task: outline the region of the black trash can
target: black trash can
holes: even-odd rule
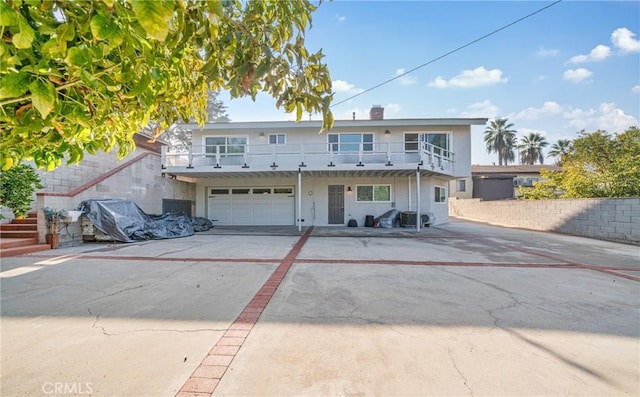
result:
[[[354,219],[350,219],[348,222],[348,227],[357,227],[358,225],[357,226],[357,221]]]
[[[374,216],[372,215],[366,215],[365,219],[365,223],[364,226],[367,227],[373,227],[374,225]]]

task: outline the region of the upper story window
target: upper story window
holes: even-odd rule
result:
[[[420,143],[428,143],[433,145],[433,152],[436,154],[449,157],[450,147],[450,133],[405,133],[404,136],[405,140],[404,141],[405,151],[417,151]],[[427,150],[431,150],[431,146],[427,146]]]
[[[373,133],[343,133],[341,134],[328,134],[329,151],[338,152],[358,152],[360,149],[360,144],[362,144],[362,151],[373,151]]]
[[[286,135],[282,133],[277,133],[279,134],[269,134],[268,138],[269,144],[286,144]]]
[[[247,137],[230,137],[221,136],[217,137],[205,137],[205,153],[219,153],[225,155],[240,155],[244,154],[247,143]]]

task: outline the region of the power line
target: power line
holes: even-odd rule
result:
[[[514,25],[562,2],[564,0],[558,0],[533,12],[514,21],[495,30],[450,51],[426,62],[405,72],[376,85],[331,105],[333,107],[341,104],[380,87],[411,73],[459,51],[476,43],[493,35]]]

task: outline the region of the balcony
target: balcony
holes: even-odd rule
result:
[[[405,150],[406,146],[404,142],[386,143],[363,143],[339,146],[335,144],[321,143],[289,144],[207,145],[177,146],[162,147],[162,166],[165,172],[179,173],[185,175],[192,173],[202,174],[204,172],[213,174],[229,172],[296,171],[300,168],[308,171],[383,170],[415,170],[419,165],[422,169],[441,174],[452,175],[454,165],[454,153],[437,146],[424,142],[419,144],[410,142],[418,150]]]

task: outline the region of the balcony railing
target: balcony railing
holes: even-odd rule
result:
[[[173,146],[163,147],[162,156],[162,167],[168,169],[177,167],[202,171],[203,167],[210,169],[220,169],[229,167],[233,169],[288,169],[308,166],[312,169],[330,169],[337,166],[350,165],[361,167],[367,165],[407,167],[415,167],[419,165],[437,171],[453,171],[454,153],[445,149],[425,142],[421,143],[417,150],[406,150],[403,142],[396,143],[364,143],[344,145],[337,150],[336,144],[326,143],[286,144],[209,145]]]

